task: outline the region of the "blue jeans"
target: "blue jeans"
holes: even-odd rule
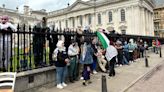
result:
[[[63,67],[56,67],[56,76],[57,84],[63,83],[65,80],[67,73],[67,66]]]
[[[92,71],[95,70],[96,70],[97,60],[98,59],[93,59],[93,62],[91,68],[92,66]]]

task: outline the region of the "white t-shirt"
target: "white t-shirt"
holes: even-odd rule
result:
[[[4,24],[0,23],[0,29],[7,29],[9,26],[14,32],[16,29],[16,27],[12,24],[8,22]]]
[[[4,24],[0,23],[0,29],[6,29],[10,27],[12,30],[12,31],[16,31],[16,27],[12,24],[8,22]],[[11,36],[9,35],[5,35],[5,36],[4,40],[7,41],[11,41]],[[0,33],[0,40],[3,41],[3,35],[2,37]]]

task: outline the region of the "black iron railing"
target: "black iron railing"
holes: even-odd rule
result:
[[[31,26],[28,26],[28,27],[24,25],[22,28],[18,25],[17,29],[16,31],[12,31],[11,29],[4,30],[0,30],[0,71],[19,71],[17,72],[24,71],[38,68],[45,67],[52,65],[54,65],[54,63],[52,59],[52,54],[55,48],[56,48],[56,44],[58,40],[62,36],[66,37],[65,38],[65,43],[67,49],[72,39],[72,38],[77,39],[82,36],[87,37],[92,37],[96,36],[96,34],[92,32],[82,33],[83,34],[78,34],[77,30],[73,31],[67,29],[61,30],[52,28],[54,29],[50,30],[47,26],[47,28],[41,28],[37,27],[31,28]],[[160,39],[158,40],[162,43],[164,43],[164,38],[153,37],[147,36],[130,35],[110,34],[106,34],[109,39],[114,41],[118,39],[127,40],[128,40],[131,38],[136,39],[134,40],[142,39],[143,41],[147,41],[147,42],[151,47],[152,40],[155,39]]]

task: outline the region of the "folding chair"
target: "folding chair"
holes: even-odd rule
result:
[[[2,72],[4,73],[0,73],[0,92],[14,92],[15,81],[16,79],[16,72]]]

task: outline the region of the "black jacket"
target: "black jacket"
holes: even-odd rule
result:
[[[66,51],[60,51],[62,52],[58,51],[57,58],[56,64],[55,62],[56,67],[65,67],[67,63],[65,61],[66,58],[68,58],[68,55]]]

